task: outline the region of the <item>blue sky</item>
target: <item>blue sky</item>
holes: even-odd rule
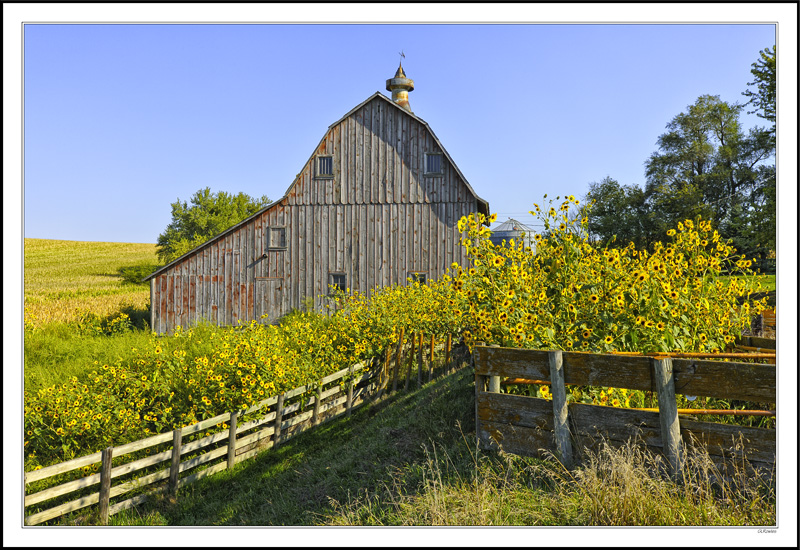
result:
[[[625,184],[644,184],[644,164],[668,121],[703,94],[714,94],[729,102],[741,102],[760,50],[775,44],[775,24],[667,24],[287,25],[28,25],[24,28],[25,237],[93,241],[154,242],[170,221],[170,202],[185,200],[202,187],[276,199],[282,196],[330,125],[378,89],[386,94],[384,81],[393,76],[403,50],[406,74],[416,82],[409,99],[414,112],[427,121],[478,194],[487,200],[502,222],[507,216],[530,222],[529,209],[546,193],[584,195],[589,183],[610,176]],[[753,114],[742,118],[746,127],[763,122]]]

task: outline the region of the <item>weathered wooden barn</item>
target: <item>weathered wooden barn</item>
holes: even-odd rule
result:
[[[478,212],[489,214],[488,202],[479,198],[427,123],[411,111],[407,94],[415,88],[400,66],[394,78],[385,81],[391,100],[378,91],[331,125],[283,197],[150,275],[151,295],[151,327],[155,333],[170,333],[178,326],[186,328],[202,320],[226,326],[257,319],[272,323],[293,308],[302,308],[307,298],[313,298],[316,309],[322,307],[332,284],[343,289],[369,291],[375,287],[407,282],[408,278],[435,279],[444,274],[452,262],[467,263],[456,222],[463,216]]]

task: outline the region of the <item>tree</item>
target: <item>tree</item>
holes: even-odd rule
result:
[[[632,242],[639,248],[649,245],[651,241],[650,220],[646,208],[644,192],[637,186],[621,186],[617,180],[607,177],[599,182],[593,182],[589,184],[589,191],[584,199],[588,203],[594,202],[589,215],[589,231],[592,238],[607,244],[614,242],[620,247]]]
[[[776,46],[772,46],[772,51],[768,48],[759,52],[761,58],[752,64],[751,72],[755,78],[752,82],[748,82],[748,86],[756,86],[756,91],[747,90],[741,94],[749,98],[747,105],[754,105],[754,110],[747,113],[754,114],[771,122],[773,126],[767,131],[771,138],[774,148],[775,142],[776,100]]]
[[[171,204],[172,220],[157,240],[157,253],[160,260],[166,264],[179,257],[268,205],[270,201],[265,194],[259,199],[255,199],[244,193],[230,194],[223,191],[212,193],[209,188],[198,190],[191,198],[190,205],[180,199]]]
[[[739,115],[744,106],[721,101],[719,96],[703,95],[683,113],[673,118],[667,126],[667,132],[657,139],[659,150],[653,153],[645,164],[647,181],[645,194],[654,218],[661,218],[668,226],[683,218],[693,218],[699,214],[710,217],[724,237],[745,241],[744,231],[754,217],[774,217],[774,213],[765,208],[766,202],[757,200],[769,183],[769,174],[763,170],[763,163],[775,149],[763,129],[753,128],[745,135],[739,122]]]

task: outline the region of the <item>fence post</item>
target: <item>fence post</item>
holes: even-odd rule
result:
[[[489,376],[489,392],[500,393],[500,376]],[[498,348],[501,346],[494,344],[488,346],[494,348]]]
[[[173,496],[177,496],[179,474],[182,439],[182,431],[180,427],[173,430],[173,444],[168,487],[169,491]]]
[[[236,439],[236,435],[238,412],[234,411],[230,415],[228,444],[227,467],[229,469],[233,468],[235,461]]]
[[[354,384],[353,382],[352,369],[347,383],[347,389],[346,408],[347,412],[346,416],[350,417],[352,413],[353,395],[353,388]]]
[[[672,358],[664,359],[653,359],[654,376],[656,385],[663,451],[669,463],[671,476],[676,480],[683,467],[683,452],[674,383]]]
[[[411,339],[411,349],[409,359],[409,363],[407,371],[406,381],[405,382],[404,391],[407,391],[409,389],[410,379],[411,374],[414,360],[416,341],[416,334],[412,334]]]
[[[317,426],[319,423],[320,402],[321,390],[321,385],[318,384],[317,387],[314,399],[314,406],[312,416],[312,426]]]
[[[417,352],[417,361],[418,365],[417,370],[417,388],[421,387],[422,383],[422,371],[424,362],[423,353],[424,339],[424,335],[421,331],[419,334],[419,344]]]
[[[404,327],[401,327],[398,342],[395,358],[395,364],[393,376],[392,389],[392,393],[396,392],[397,388],[397,381],[398,373],[400,366],[401,362],[402,350],[404,335]]]
[[[428,380],[429,383],[433,377],[434,363],[434,355],[435,339],[435,335],[431,333],[430,342],[430,354],[429,359]]]
[[[452,334],[448,334],[446,346],[445,351],[445,372],[449,374],[451,372],[450,357],[452,342]]]
[[[566,469],[572,469],[572,448],[568,422],[568,407],[565,387],[562,351],[550,351],[548,354],[550,370],[552,401],[554,416],[554,432],[559,459]]]
[[[280,442],[281,429],[283,409],[284,398],[284,394],[282,392],[278,397],[277,401],[276,410],[276,416],[275,420],[273,438],[274,443],[273,447],[277,448]]]
[[[477,399],[480,392],[486,391],[486,380],[487,376],[478,374],[475,374],[475,397],[476,401],[475,412],[475,424],[477,445],[480,446],[481,440],[479,426],[479,417]],[[479,341],[481,342],[475,342],[475,348],[473,348],[472,361],[475,370],[476,372],[478,367],[476,358],[477,354],[477,346],[485,346],[485,342]]]
[[[100,520],[102,525],[107,525],[109,514],[109,506],[111,483],[111,473],[112,465],[113,447],[108,447],[102,451],[101,458],[101,479],[99,493],[99,506]]]

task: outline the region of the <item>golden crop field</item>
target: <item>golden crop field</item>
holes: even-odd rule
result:
[[[79,318],[81,314],[88,311],[102,316],[112,314],[127,306],[139,309],[147,308],[149,298],[149,289],[147,285],[126,284],[119,269],[144,264],[157,265],[156,244],[70,241],[26,238],[24,242],[24,275],[25,323],[37,326],[54,321],[68,322]]]

